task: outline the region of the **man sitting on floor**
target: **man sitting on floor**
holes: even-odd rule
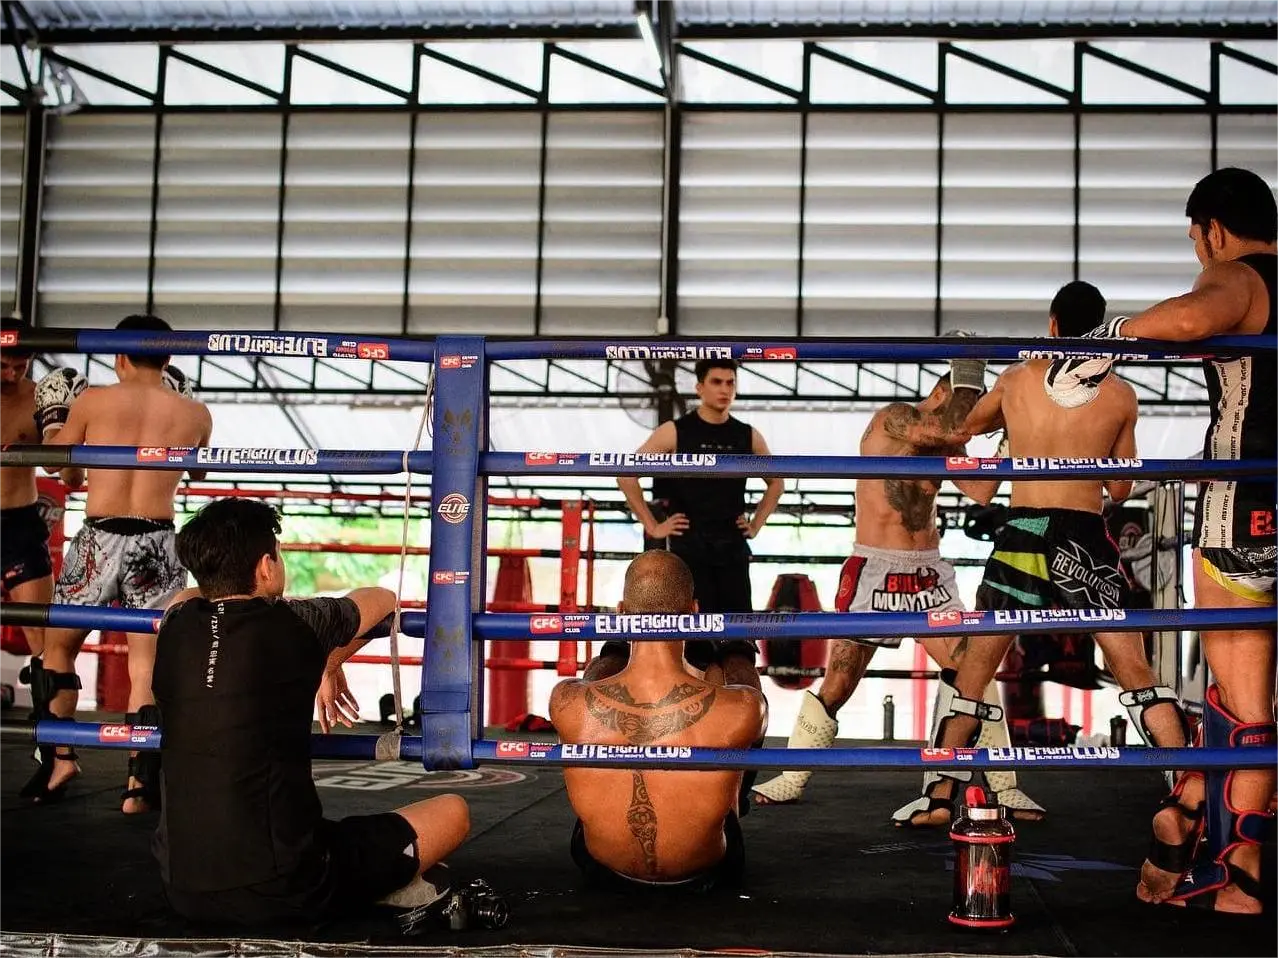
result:
[[[563,772],[569,799],[579,817],[572,838],[572,856],[591,881],[704,889],[739,881],[745,854],[736,805],[743,775],[740,770],[704,771],[650,771],[569,767]],[[766,726],[766,701],[755,688],[724,685],[722,669],[712,664],[702,678],[685,663],[683,641],[632,641],[628,657],[603,653],[589,664],[582,679],[561,682],[551,695],[550,716],[564,743],[637,746],[694,746],[748,749]],[[676,554],[660,550],[643,553],[629,565],[618,615],[695,613],[692,574]]]
[[[360,638],[394,611],[395,595],[383,588],[357,588],[341,598],[282,599],[287,580],[279,544],[280,518],[272,507],[255,500],[227,498],[206,505],[176,536],[177,554],[200,588],[177,594],[159,630],[153,685],[162,723],[162,813],[153,845],[170,905],[185,918],[254,924],[318,920],[376,901],[407,907],[429,904],[439,892],[418,876],[460,845],[469,831],[468,806],[459,795],[441,795],[386,813],[325,820],[311,769],[311,718],[317,695],[326,723],[341,712],[339,666],[368,640]]]

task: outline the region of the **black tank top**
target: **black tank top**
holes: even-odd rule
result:
[[[1278,381],[1278,363],[1273,350],[1246,357],[1203,361],[1211,408],[1210,422],[1203,449],[1203,459],[1275,459],[1278,427],[1275,398]],[[1275,483],[1271,482],[1216,482],[1206,483],[1197,503],[1195,541],[1200,546],[1217,548],[1248,544],[1272,544],[1274,536]],[[1237,259],[1255,271],[1263,279],[1268,295],[1268,319],[1261,335],[1273,337],[1278,331],[1278,255],[1262,253],[1244,256]]]
[[[707,539],[728,539],[739,542],[741,534],[736,525],[736,518],[745,511],[745,494],[746,480],[742,478],[701,478],[655,477],[653,487],[653,498],[667,501],[667,514],[684,513],[691,524],[687,534]],[[680,453],[749,454],[753,451],[753,430],[749,425],[730,416],[723,424],[714,424],[706,421],[694,411],[674,421],[677,437],[676,451]]]

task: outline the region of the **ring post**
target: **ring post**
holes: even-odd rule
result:
[[[476,337],[440,337],[435,344],[435,402],[433,416],[434,455],[432,480],[431,549],[421,695],[422,758],[425,769],[471,768],[474,764],[471,752],[472,735],[472,612],[484,607],[482,558],[485,497],[477,469],[485,405],[484,384],[486,368],[483,339]]]

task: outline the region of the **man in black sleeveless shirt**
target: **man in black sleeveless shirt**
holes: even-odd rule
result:
[[[695,596],[700,613],[752,611],[749,539],[754,538],[774,510],[784,488],[781,478],[766,478],[767,489],[751,516],[746,516],[745,478],[703,478],[657,477],[653,483],[653,498],[666,518],[659,519],[645,501],[637,478],[618,478],[618,483],[630,508],[643,525],[645,536],[680,556],[693,572]],[[676,420],[662,423],[636,452],[666,454],[771,454],[760,432],[729,414],[736,392],[736,361],[729,359],[702,359],[696,364],[697,394],[701,401],[696,410]],[[739,640],[719,642],[687,641],[684,653],[689,664],[703,671],[714,663],[723,668],[727,684],[747,684],[760,689],[755,660],[757,648],[754,642]],[[628,655],[628,643],[611,643],[600,654]]]
[[[342,598],[283,599],[286,577],[278,541],[279,517],[273,508],[256,500],[227,498],[206,505],[177,535],[176,552],[200,587],[178,594],[166,613],[158,635],[153,683],[162,729],[162,813],[153,845],[170,905],[187,919],[255,924],[295,921],[312,922],[375,902],[404,907],[423,905],[438,897],[439,889],[418,876],[460,845],[469,830],[468,806],[460,796],[446,794],[381,814],[325,820],[312,776],[310,737],[317,692],[322,726],[354,710],[340,665],[368,640],[360,638],[394,610],[395,595],[384,588],[357,588]]]
[[[1196,254],[1203,268],[1190,293],[1164,301],[1134,317],[1116,319],[1094,334],[1186,342],[1227,334],[1269,336],[1270,346],[1249,356],[1205,360],[1204,368],[1212,409],[1203,452],[1204,459],[1266,459],[1272,464],[1278,444],[1275,386],[1278,370],[1272,339],[1278,331],[1278,211],[1270,185],[1252,171],[1226,167],[1209,174],[1195,186],[1185,206]],[[1253,771],[1185,772],[1154,821],[1154,838],[1137,893],[1143,900],[1200,905],[1226,912],[1260,913],[1260,842],[1273,817],[1268,811],[1276,782],[1273,768]],[[1213,481],[1202,484],[1196,506],[1193,563],[1195,603],[1200,608],[1252,608],[1275,605],[1275,479],[1258,481]],[[1272,698],[1275,678],[1275,633],[1271,627],[1202,633],[1202,645],[1215,683],[1207,689],[1202,736],[1207,747],[1271,747],[1276,739]],[[1195,852],[1196,840],[1205,827],[1206,836]]]

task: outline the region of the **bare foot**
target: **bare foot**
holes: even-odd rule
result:
[[[1007,817],[1013,821],[1022,822],[1040,822],[1046,819],[1046,813],[1041,811],[1030,809],[1011,808],[1004,805],[1004,810]]]
[[[121,811],[126,815],[146,813],[152,810],[151,806],[141,794],[136,794],[123,799]],[[143,787],[143,783],[135,777],[129,776],[127,786],[127,791],[140,791]]]
[[[1216,892],[1212,907],[1213,912],[1234,914],[1257,915],[1263,913],[1263,904],[1260,900],[1249,895],[1242,891],[1237,884],[1231,883]],[[1184,899],[1165,902],[1176,907],[1186,907],[1190,903]]]
[[[1189,817],[1188,809],[1179,804],[1164,806],[1154,817],[1152,825],[1155,839],[1169,845],[1180,845],[1186,842],[1197,827],[1196,822]],[[1183,874],[1161,869],[1147,859],[1142,865],[1140,878],[1136,892],[1138,899],[1150,903],[1159,903],[1171,896]]]
[[[61,797],[61,789],[82,773],[77,760],[60,758],[55,755],[52,771],[46,787],[46,795],[53,799],[53,796]],[[41,796],[35,796],[32,800],[38,803],[46,799]]]
[[[752,803],[757,806],[784,805],[794,804],[799,799],[782,800],[772,799],[757,791],[751,791]]]
[[[77,760],[69,758],[63,758],[55,754],[54,768],[50,778],[49,787],[52,789],[69,782],[80,774],[81,770]]]
[[[943,779],[927,793],[930,806],[927,810],[917,812],[907,821],[897,821],[893,823],[899,828],[925,828],[948,827],[952,818],[952,801],[953,786],[949,780]]]

